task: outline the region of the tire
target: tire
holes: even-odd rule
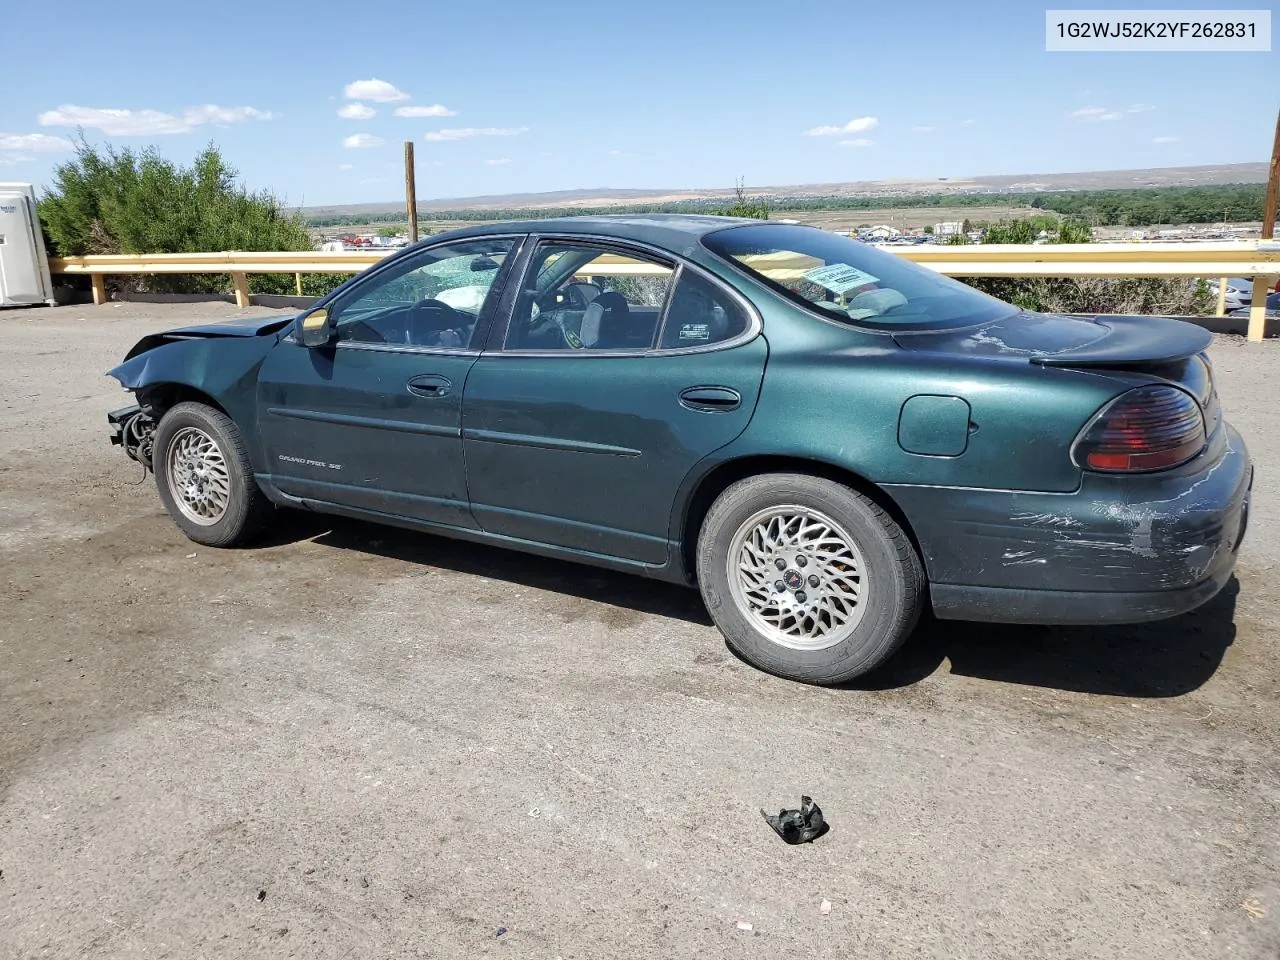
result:
[[[878,504],[854,490],[830,480],[799,474],[766,474],[744,479],[727,488],[712,505],[701,527],[697,549],[697,575],[704,602],[731,649],[744,660],[765,671],[805,683],[828,685],[843,683],[870,672],[891,656],[913,631],[925,602],[926,580],[920,560],[906,533]]]
[[[189,539],[208,546],[228,547],[246,544],[262,533],[274,509],[256,483],[242,433],[228,416],[213,408],[196,402],[182,402],[165,412],[155,431],[152,461],[158,492],[168,514]],[[199,476],[191,471],[192,464],[198,465]]]

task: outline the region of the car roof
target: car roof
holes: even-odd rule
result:
[[[729,227],[762,223],[755,219],[689,214],[660,214],[602,215],[493,222],[453,230],[427,238],[419,243],[435,243],[445,239],[458,239],[508,233],[528,233],[593,236],[628,240],[657,247],[678,254],[686,254],[696,247],[699,239],[708,233]]]

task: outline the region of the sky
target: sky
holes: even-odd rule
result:
[[[1049,173],[1268,160],[1280,98],[1280,53],[1047,53],[1044,3],[917,2],[689,0],[432,3],[223,0],[216,5],[62,0],[54,23],[41,3],[7,7],[4,92],[0,97],[0,178],[46,185],[80,131],[92,143],[156,148],[169,159],[186,162],[212,140],[251,187],[270,189],[292,206],[393,201],[403,196],[403,142],[415,142],[419,200],[585,188],[698,188],[813,183],[874,179]],[[1152,8],[1205,8],[1166,0]]]

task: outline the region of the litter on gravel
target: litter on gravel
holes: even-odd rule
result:
[[[781,809],[777,815],[772,815],[761,809],[761,815],[785,842],[793,845],[810,842],[823,835],[829,829],[822,812],[816,803],[809,796],[802,796],[800,809]]]

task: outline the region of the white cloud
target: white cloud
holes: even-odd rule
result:
[[[970,126],[976,123],[976,119],[970,118],[963,121],[961,125],[964,126]]]
[[[186,108],[182,115],[183,121],[193,127],[207,123],[223,125],[250,120],[272,120],[272,113],[251,107],[223,107],[210,104]]]
[[[403,92],[390,83],[376,78],[372,78],[365,80],[358,80],[345,85],[343,93],[345,98],[351,100],[367,100],[380,103],[399,101],[409,99],[409,94]]]
[[[355,102],[343,106],[336,111],[338,116],[345,119],[362,120],[372,119],[376,114],[377,110],[363,103]]]
[[[457,116],[457,111],[448,108],[441,104],[434,104],[427,106],[409,106],[396,108],[394,112],[397,117],[414,118],[446,117]]]
[[[507,158],[502,158],[485,160],[486,165],[507,165],[513,162],[511,158]]]
[[[0,133],[0,150],[23,150],[39,152],[60,152],[73,149],[73,143],[65,138],[38,133],[26,134],[14,134]]]
[[[912,127],[912,132],[919,133],[929,133],[934,132],[935,128],[932,126],[922,125]]]
[[[179,115],[148,109],[139,110],[108,108],[92,108],[66,104],[40,114],[37,119],[42,126],[82,127],[100,130],[110,136],[148,136],[186,133],[199,126],[209,123],[223,125],[251,120],[270,120],[273,115],[269,112],[246,106],[229,107],[207,104],[184,109]]]
[[[1069,115],[1074,119],[1089,122],[1112,121],[1123,119],[1125,115],[1148,112],[1156,109],[1154,105],[1140,103],[1117,109],[1094,105],[1082,107],[1074,111]]]
[[[1158,144],[1164,144],[1180,142],[1180,138],[1173,136],[1158,136],[1153,138],[1152,142]]]
[[[611,156],[622,158],[634,158],[638,157],[638,154],[632,152],[616,149],[612,149],[607,152]]]
[[[385,141],[381,138],[367,133],[359,133],[348,136],[342,140],[342,147],[351,149],[372,148],[383,145]]]
[[[483,136],[513,136],[521,134],[527,131],[528,127],[498,128],[449,128],[427,133],[423,138],[428,141],[435,142],[453,141]]]
[[[341,171],[348,171],[353,169],[354,165],[350,163],[343,163],[338,165],[338,169]]]
[[[868,131],[877,127],[879,123],[878,118],[869,116],[854,118],[842,126],[822,126],[811,128],[803,133],[807,136],[829,136],[850,133],[860,133]]]
[[[873,145],[874,141],[866,138],[855,138],[853,139],[841,140],[839,145],[849,147],[867,147]]]

